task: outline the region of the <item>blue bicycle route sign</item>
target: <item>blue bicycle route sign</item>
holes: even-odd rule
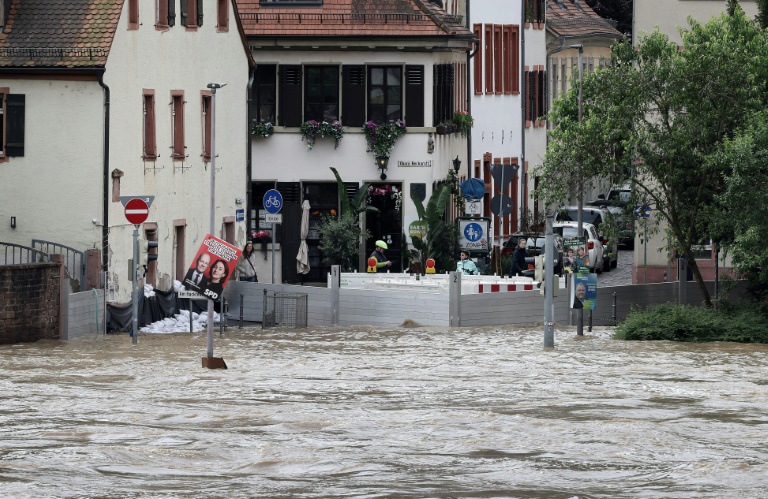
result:
[[[279,191],[275,189],[269,189],[264,195],[263,200],[263,204],[264,208],[267,212],[271,214],[275,214],[279,213],[283,205],[283,198]]]

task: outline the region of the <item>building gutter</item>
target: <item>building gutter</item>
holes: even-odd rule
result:
[[[526,164],[526,142],[525,138],[526,128],[525,106],[526,100],[526,82],[522,80],[520,87],[520,94],[521,98],[520,102],[521,110],[521,163],[519,171],[521,171],[520,211],[518,217],[518,230],[522,230],[522,223],[525,219],[525,212],[527,205],[527,180],[528,174]],[[524,76],[525,60],[525,2],[521,2],[521,31],[520,70],[519,75]],[[548,65],[545,69],[545,75],[548,68]]]
[[[252,121],[256,118],[251,116],[252,108],[252,91],[255,78],[255,73],[258,66],[254,64],[251,70],[247,86],[246,133],[246,142],[247,146],[246,155],[246,208],[247,212],[245,217],[246,223],[246,242],[250,240],[250,228],[248,224],[250,220],[251,208],[252,198],[251,200],[252,182],[252,139],[250,130]]]
[[[98,83],[104,90],[104,122],[103,145],[103,191],[102,236],[101,246],[102,256],[102,271],[108,272],[109,227],[109,181],[110,177],[109,166],[109,157],[110,151],[109,147],[110,141],[110,89],[103,81],[104,70],[98,76]]]

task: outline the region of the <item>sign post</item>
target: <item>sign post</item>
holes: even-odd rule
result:
[[[283,198],[280,192],[275,189],[270,189],[264,194],[263,201],[263,205],[268,214],[266,217],[267,221],[272,221],[272,278],[271,282],[275,284],[275,252],[276,230],[276,224],[282,222],[282,215],[278,215],[283,206]],[[286,258],[284,254],[282,258]]]
[[[124,211],[127,221],[134,224],[133,239],[133,264],[130,270],[132,277],[132,329],[131,334],[132,340],[132,344],[137,344],[138,334],[138,286],[137,288],[139,257],[138,239],[139,233],[139,225],[143,223],[148,217],[149,204],[141,197],[133,197],[128,199],[124,203]]]

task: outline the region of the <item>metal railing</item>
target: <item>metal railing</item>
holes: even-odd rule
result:
[[[54,254],[59,254],[64,256],[64,260],[66,272],[71,281],[71,285],[75,291],[82,291],[86,290],[87,262],[85,253],[70,247],[58,243],[35,239],[32,239],[32,247],[39,250],[39,252],[49,255]]]
[[[0,265],[14,265],[32,263],[46,262],[50,261],[50,256],[46,253],[38,250],[32,247],[28,247],[12,243],[0,242]]]

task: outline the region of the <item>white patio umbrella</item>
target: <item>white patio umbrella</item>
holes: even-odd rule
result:
[[[297,263],[297,274],[308,274],[310,269],[309,263],[307,239],[309,230],[309,215],[310,205],[309,201],[305,199],[302,205],[301,234],[300,232],[301,240],[299,250],[296,257]]]

